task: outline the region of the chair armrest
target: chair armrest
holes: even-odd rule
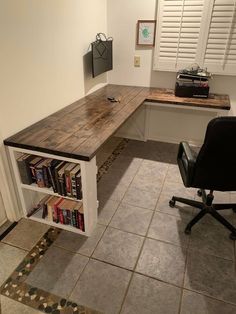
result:
[[[196,156],[191,149],[188,143],[186,142],[181,142],[179,146],[178,157],[177,156],[178,163],[180,170],[182,178],[186,187],[190,187],[192,182],[196,160]]]
[[[180,157],[181,158],[183,154],[184,152],[186,157],[186,158],[189,164],[195,164],[196,160],[196,156],[191,149],[188,143],[186,142],[181,142],[179,146],[178,157],[178,158]]]

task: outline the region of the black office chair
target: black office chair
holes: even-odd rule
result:
[[[176,201],[201,209],[201,210],[188,224],[185,230],[186,235],[191,233],[191,229],[201,218],[207,214],[210,214],[227,228],[231,231],[230,237],[232,240],[236,240],[236,228],[229,223],[226,219],[219,214],[218,210],[231,209],[236,213],[236,203],[232,204],[212,204],[214,198],[213,191],[236,191],[236,117],[219,117],[212,120],[208,124],[204,142],[198,154],[193,152],[187,142],[180,142],[177,160],[182,178],[185,187],[190,187],[199,188],[198,195],[202,197],[202,202],[173,196],[169,203],[171,207],[175,206]],[[205,190],[211,190],[207,195]]]

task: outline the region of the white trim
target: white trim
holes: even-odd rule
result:
[[[213,108],[208,108],[196,106],[181,105],[177,104],[172,104],[153,102],[145,101],[144,103],[146,106],[155,107],[171,108],[180,109],[190,110],[199,111],[216,112],[214,113],[219,114],[221,113],[225,115],[227,115],[227,112],[228,114],[230,110],[221,109]]]
[[[6,148],[2,144],[0,155],[0,178],[1,176],[0,185],[0,189],[6,213],[7,219],[13,222],[13,221],[17,221],[21,218],[21,214],[16,196],[16,192],[13,180],[12,179],[11,173],[8,161]]]

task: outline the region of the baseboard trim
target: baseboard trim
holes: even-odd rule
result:
[[[7,226],[7,230],[6,228],[1,234],[0,232],[0,241],[2,241],[6,236],[18,223],[19,222],[14,222],[8,227]]]

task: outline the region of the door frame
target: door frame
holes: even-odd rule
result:
[[[3,139],[0,133],[0,179],[1,177],[0,184],[0,190],[2,197],[3,202],[5,209],[6,215],[8,220],[12,222],[14,221],[18,221],[22,216],[18,201],[17,200],[17,196],[15,188],[14,180],[12,177],[9,162],[9,158],[7,157],[7,153],[6,148],[3,143]]]

